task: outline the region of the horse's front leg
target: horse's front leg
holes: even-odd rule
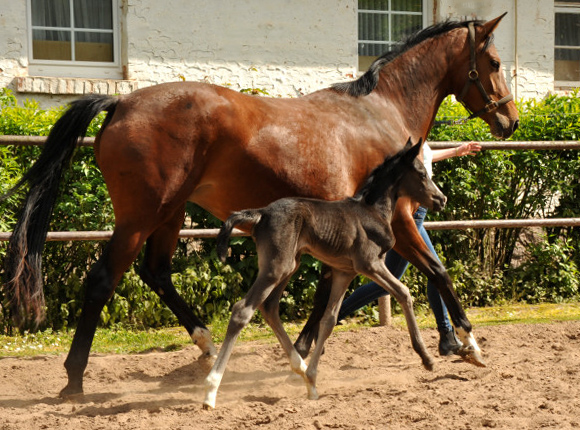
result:
[[[393,231],[396,238],[394,249],[402,256],[428,277],[429,281],[435,285],[448,309],[453,324],[463,345],[458,352],[465,361],[481,367],[486,367],[481,351],[472,333],[472,327],[457,296],[450,277],[441,262],[429,250],[419,232],[411,214],[401,210],[397,210],[392,222]]]

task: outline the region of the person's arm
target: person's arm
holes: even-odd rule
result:
[[[475,142],[469,142],[461,145],[461,146],[454,148],[432,150],[433,157],[432,161],[435,162],[450,158],[467,155],[474,155],[481,150],[481,145]]]

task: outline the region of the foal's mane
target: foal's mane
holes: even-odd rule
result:
[[[477,26],[483,25],[481,20],[458,21],[446,20],[423,29],[416,32],[407,37],[400,45],[391,50],[386,52],[374,61],[366,72],[356,80],[332,85],[330,89],[342,93],[346,93],[354,97],[362,96],[370,94],[376,87],[379,81],[379,74],[382,68],[396,58],[422,42],[458,28],[466,27],[471,23]],[[489,45],[490,40],[488,40],[484,49]]]
[[[354,200],[360,201],[364,200],[368,205],[372,205],[385,195],[386,189],[399,179],[399,175],[395,175],[394,172],[402,161],[406,154],[414,148],[413,144],[408,143],[403,149],[392,156],[385,159],[382,164],[375,168],[371,173],[363,186],[353,197]],[[420,146],[420,142],[416,145]]]

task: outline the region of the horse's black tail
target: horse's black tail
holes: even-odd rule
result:
[[[41,257],[63,169],[68,166],[75,150],[78,140],[84,136],[90,123],[101,111],[107,110],[111,115],[119,99],[107,96],[91,95],[71,103],[69,108],[55,124],[47,139],[40,157],[16,185],[5,195],[0,197],[2,201],[25,185],[29,184],[29,191],[23,203],[19,217],[8,245],[5,266],[6,271],[5,294],[8,300],[10,313],[20,327],[27,321],[34,321],[37,325],[43,320],[45,312],[43,287],[41,269],[42,262]]]
[[[260,221],[262,214],[260,210],[254,210],[250,209],[232,213],[224,223],[219,232],[217,238],[217,252],[218,256],[222,262],[225,262],[227,254],[229,240],[232,230],[238,225],[242,224],[247,227],[252,227]]]

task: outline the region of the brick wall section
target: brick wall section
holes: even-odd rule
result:
[[[16,77],[16,90],[20,93],[29,93],[57,95],[72,95],[95,94],[112,95],[129,93],[141,87],[147,86],[147,83],[143,82],[122,80],[113,80],[93,79],[37,77],[28,76],[26,77]]]

